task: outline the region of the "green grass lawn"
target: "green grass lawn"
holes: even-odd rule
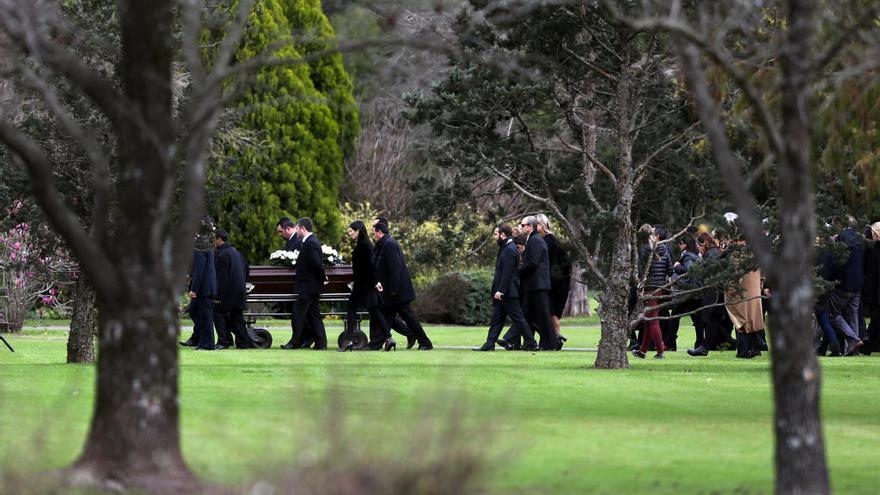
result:
[[[772,415],[767,355],[751,361],[736,360],[732,352],[714,353],[707,358],[692,358],[681,352],[669,353],[666,361],[635,361],[630,371],[591,370],[594,352],[533,353],[511,352],[480,353],[456,350],[339,353],[333,352],[262,350],[200,353],[181,350],[181,393],[183,449],[189,464],[203,479],[233,484],[244,483],[320,455],[337,425],[345,444],[369,451],[384,451],[393,462],[405,462],[431,442],[461,442],[482,447],[486,461],[486,482],[493,493],[592,494],[679,494],[683,493],[754,494],[772,492]],[[78,455],[87,429],[93,392],[94,367],[64,364],[66,334],[56,331],[32,330],[8,338],[18,353],[0,352],[0,468],[35,472],[67,465]],[[824,358],[823,417],[834,492],[876,494],[876,464],[880,456],[880,358]],[[485,329],[427,326],[435,345],[480,345],[485,337]],[[577,320],[564,327],[571,347],[595,347],[599,331],[592,320]],[[276,344],[287,340],[286,322],[274,323]],[[692,342],[692,330],[683,325],[680,348]],[[339,322],[329,322],[328,334],[335,338]],[[465,433],[443,433],[457,423]]]

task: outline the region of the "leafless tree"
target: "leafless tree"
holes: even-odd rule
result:
[[[262,63],[283,63],[262,59],[233,66],[233,56],[252,2],[241,1],[210,68],[204,65],[198,41],[202,26],[203,4],[194,0],[144,2],[121,0],[117,5],[120,37],[119,85],[84,62],[74,27],[67,23],[53,2],[2,0],[0,4],[0,30],[13,46],[2,68],[27,78],[54,119],[81,148],[92,164],[94,195],[92,230],[85,230],[58,193],[52,172],[55,165],[33,137],[10,121],[6,112],[0,116],[0,140],[29,174],[34,195],[55,230],[66,240],[95,289],[99,311],[99,354],[95,408],[84,451],[69,472],[72,480],[103,486],[112,483],[166,492],[188,492],[196,482],[180,454],[177,337],[180,329],[175,305],[186,270],[195,225],[203,210],[206,153],[222,104],[236,87],[224,82]],[[107,150],[92,130],[75,119],[60,100],[52,78],[60,78],[90,101],[111,122],[117,149]],[[190,83],[186,101],[176,110],[175,55],[178,51],[174,23],[177,12],[184,23],[182,49]],[[112,185],[109,180],[111,167],[118,180]],[[111,153],[119,159],[111,164]]]

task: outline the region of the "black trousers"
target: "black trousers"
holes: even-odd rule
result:
[[[231,347],[234,345],[239,348],[254,348],[256,346],[247,333],[246,325],[243,316],[243,311],[239,309],[234,309],[227,312],[220,312],[215,309],[214,314],[214,324],[218,337],[217,344],[226,347]]]
[[[504,335],[503,340],[517,347],[522,346],[527,349],[537,348],[538,344],[534,337],[535,330],[532,324],[526,315],[528,304],[528,293],[515,300],[519,305],[519,313],[522,314],[526,322],[525,326],[512,325]]]
[[[382,306],[380,311],[386,322],[391,322],[399,316],[402,319],[411,335],[416,338],[420,346],[432,346],[432,342],[430,341],[412,309],[410,303],[406,302],[401,304],[387,304]]]
[[[327,341],[325,328],[321,317],[319,303],[319,295],[299,294],[294,304],[291,322],[292,326],[292,337],[289,343],[296,348],[305,346],[308,342],[314,341],[314,349],[327,349]]]
[[[525,304],[526,309],[525,314],[526,321],[540,334],[540,347],[544,349],[557,349],[560,345],[553,326],[550,308],[550,303],[548,291],[540,290],[529,292],[526,297]]]
[[[531,335],[520,303],[519,298],[503,297],[502,300],[492,299],[493,309],[493,313],[488,332],[486,343],[490,345],[494,346],[499,337],[508,317],[512,320],[511,329],[517,335]]]
[[[192,300],[190,304],[190,315],[194,323],[194,334],[198,343],[198,347],[209,349],[214,349],[214,334],[213,311],[214,304],[213,297],[198,297]]]

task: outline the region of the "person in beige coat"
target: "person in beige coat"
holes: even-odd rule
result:
[[[746,273],[740,278],[739,287],[730,288],[725,294],[725,302],[732,302],[725,307],[737,333],[737,357],[748,359],[761,355],[761,344],[757,333],[764,330],[763,308],[761,296],[762,288],[762,281],[760,269]]]

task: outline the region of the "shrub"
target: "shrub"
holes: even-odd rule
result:
[[[491,295],[492,272],[488,270],[472,270],[444,274],[425,286],[414,303],[414,308],[420,319],[426,322],[465,325],[487,325],[490,321],[492,312]]]

